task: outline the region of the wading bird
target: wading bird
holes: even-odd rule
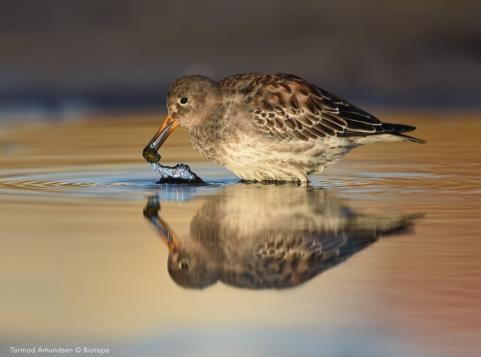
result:
[[[160,157],[157,151],[170,134],[179,126],[186,128],[190,133],[192,144],[207,159],[223,165],[242,179],[248,181],[289,181],[306,182],[309,174],[323,171],[325,167],[335,162],[355,147],[369,143],[392,141],[408,141],[422,143],[423,141],[404,134],[416,128],[410,125],[383,123],[374,116],[342,99],[296,76],[287,74],[267,74],[249,73],[230,76],[218,82],[199,75],[186,76],[177,80],[169,90],[167,103],[168,115],[155,135],[144,150],[143,155],[150,163],[158,162]]]

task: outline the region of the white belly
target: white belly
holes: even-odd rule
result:
[[[322,172],[323,168],[339,159],[353,147],[345,139],[335,138],[313,142],[301,142],[297,141],[285,142],[257,141],[253,138],[246,137],[241,140],[224,144],[221,163],[238,176],[245,180],[264,181],[268,180],[279,181],[308,181],[308,175],[314,171]]]

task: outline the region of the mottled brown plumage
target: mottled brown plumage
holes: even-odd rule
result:
[[[371,142],[407,140],[417,142],[422,141],[403,134],[416,128],[406,125],[384,123],[374,116],[344,100],[294,75],[249,73],[230,76],[218,82],[199,75],[180,78],[171,87],[168,97],[168,119],[188,129],[191,135],[193,145],[208,159],[224,165],[243,179],[258,181],[307,181],[310,173],[320,171],[340,158],[354,147]]]

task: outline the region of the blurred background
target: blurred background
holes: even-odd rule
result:
[[[481,0],[328,1],[286,0],[273,1],[47,0],[0,0],[0,282],[0,357],[11,355],[10,346],[111,347],[111,356],[289,356],[480,356],[481,346],[481,22]],[[160,125],[167,89],[177,77],[197,72],[218,79],[231,74],[250,71],[295,73],[379,116],[383,121],[417,126],[414,136],[427,140],[427,145],[396,143],[367,145],[354,151],[320,175],[313,175],[311,187],[290,187],[298,197],[313,194],[300,208],[293,207],[283,185],[243,185],[223,167],[205,161],[191,146],[187,130],[180,128],[161,147],[163,164],[187,163],[210,185],[157,185],[158,176],[143,159],[142,150]],[[289,220],[315,223],[310,207],[331,217],[330,206],[315,205],[316,189],[339,198],[348,211],[366,215],[423,216],[406,235],[381,240],[332,269],[295,288],[282,291],[238,289],[222,282],[202,291],[185,290],[174,282],[167,267],[169,251],[142,213],[157,196],[161,201],[161,215],[179,238],[197,237],[192,222],[209,198],[232,189],[239,193],[259,190],[250,210],[242,194],[229,196],[230,214],[216,224],[214,216],[204,221],[214,232],[228,226],[222,220],[243,224],[250,233],[252,219],[243,218],[242,212],[257,212],[264,231],[280,237]],[[276,218],[266,191],[287,209]],[[328,227],[337,227],[335,215]]]
[[[167,89],[174,79],[185,74],[200,73],[219,79],[230,74],[249,71],[294,73],[361,105],[373,105],[387,108],[476,109],[480,108],[481,80],[481,2],[473,0],[338,1],[215,1],[93,0],[72,1],[58,0],[0,0],[0,119],[63,118],[87,114],[93,111],[162,110]]]

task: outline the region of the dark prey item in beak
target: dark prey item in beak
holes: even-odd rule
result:
[[[193,172],[191,170],[189,166],[184,164],[178,164],[173,167],[161,165],[159,162],[161,158],[160,154],[158,152],[161,146],[172,132],[177,128],[178,124],[176,121],[169,116],[167,116],[154,136],[143,150],[143,157],[150,165],[153,170],[160,174],[160,179],[158,183],[166,183],[179,184],[188,183],[201,184],[205,182]]]
[[[161,146],[172,132],[176,129],[178,125],[176,121],[169,116],[167,116],[162,123],[160,127],[154,136],[143,150],[143,156],[147,162],[151,164],[159,162],[161,157],[158,152]]]

